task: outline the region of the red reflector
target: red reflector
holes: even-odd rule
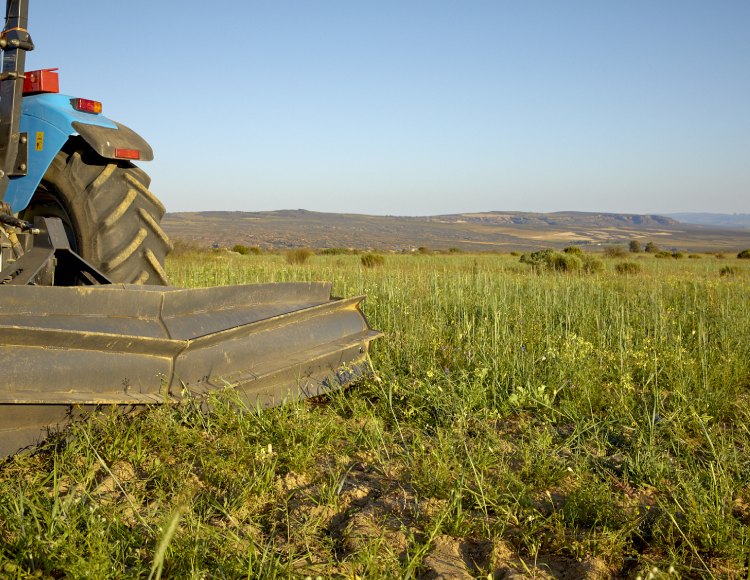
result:
[[[75,98],[71,99],[71,103],[74,109],[83,112],[95,114],[98,114],[102,112],[102,103],[97,101],[90,100],[81,98]]]
[[[55,68],[53,69],[46,69],[26,72],[24,76],[23,89],[23,94],[55,93],[59,93],[59,80],[57,70],[59,69]]]
[[[115,148],[115,157],[124,159],[139,160],[140,158],[140,151],[131,149]]]

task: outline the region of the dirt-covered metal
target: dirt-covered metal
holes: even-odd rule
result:
[[[49,430],[65,426],[77,407],[97,405],[129,406],[180,402],[187,394],[198,396],[231,387],[248,406],[273,406],[289,400],[315,396],[349,383],[368,371],[367,353],[369,342],[381,334],[370,327],[359,307],[362,298],[333,299],[329,283],[289,283],[193,289],[183,289],[119,285],[78,287],[0,286],[0,367],[4,370],[0,389],[0,456],[11,454],[44,438]]]

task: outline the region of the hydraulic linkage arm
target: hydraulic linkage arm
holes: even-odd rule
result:
[[[22,97],[26,52],[35,49],[27,29],[28,23],[28,0],[7,0],[5,27],[0,34],[0,48],[3,52],[2,67],[0,74],[0,202],[4,199],[10,175],[25,175],[27,171],[26,157],[24,148],[27,144],[27,136],[20,134],[20,124]]]

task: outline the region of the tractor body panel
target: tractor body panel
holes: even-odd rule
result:
[[[147,161],[153,158],[152,150],[143,139],[130,129],[118,124],[102,115],[82,112],[73,108],[70,96],[53,93],[23,96],[20,131],[27,135],[28,154],[27,175],[10,177],[4,200],[9,203],[14,212],[20,212],[27,206],[53,159],[72,135],[80,134],[100,156],[113,158],[117,147],[142,150],[141,160]]]

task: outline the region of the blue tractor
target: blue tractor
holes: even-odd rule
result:
[[[165,208],[149,190],[149,177],[133,162],[152,160],[151,147],[132,130],[103,116],[98,102],[58,94],[56,70],[25,72],[25,54],[34,48],[28,29],[28,0],[7,0],[5,26],[0,35],[3,56],[0,77],[0,373],[0,458],[34,444],[75,417],[102,406],[129,408],[176,402],[231,389],[239,405],[270,406],[292,399],[311,397],[345,385],[368,372],[368,345],[380,333],[372,329],[359,308],[362,297],[340,299],[332,297],[330,283],[267,284],[184,290],[167,286],[164,259],[171,245],[160,224]]]
[[[59,94],[56,70],[24,72],[25,54],[34,47],[27,28],[28,0],[8,1],[6,27],[0,40],[4,55],[0,84],[0,217],[6,225],[19,226],[12,218],[20,218],[22,231],[32,231],[35,217],[58,218],[64,228],[72,251],[112,281],[163,285],[167,283],[163,263],[171,245],[160,225],[165,206],[149,191],[149,177],[132,162],[153,159],[150,146],[132,130],[103,116],[99,102]],[[19,258],[12,240],[3,240],[5,244],[0,264],[8,283],[29,283],[28,273],[17,280],[19,267],[6,269]],[[70,285],[80,273],[58,272],[51,282]]]

